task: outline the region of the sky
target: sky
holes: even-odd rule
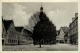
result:
[[[29,24],[29,20],[33,14],[40,11],[41,3],[41,2],[14,2],[8,3],[10,2],[6,2],[2,3],[2,15],[4,19],[9,20],[13,20],[16,27],[17,26],[26,26],[24,25],[28,26]],[[52,22],[56,27],[57,31],[58,29],[59,31],[60,27],[64,27],[65,26],[69,27],[69,25],[72,21],[72,18],[75,17],[75,13],[79,12],[78,11],[78,3],[74,2],[42,2],[43,9],[43,10],[49,18],[50,22],[51,20]]]

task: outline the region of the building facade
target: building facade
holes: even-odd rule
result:
[[[25,39],[23,35],[23,26],[16,26],[15,28],[18,33],[18,44],[20,45],[21,44],[25,44]]]
[[[4,29],[4,28],[6,29],[2,31],[4,32],[5,31],[6,32],[5,37],[5,45],[10,44],[10,45],[14,44],[18,44],[18,38],[17,34],[15,30],[14,22],[11,20],[3,20],[3,24],[2,28]],[[3,36],[3,34],[1,35]],[[2,37],[2,38],[3,38],[4,37]],[[3,40],[2,41],[3,43]]]
[[[15,28],[19,35],[18,38],[18,42],[19,46],[21,44],[29,44],[30,42],[31,40],[32,42],[32,38],[30,36],[31,32],[23,27],[24,26],[19,26],[15,27]]]
[[[61,43],[63,43],[67,42],[66,38],[67,40],[67,34],[69,27],[61,27],[60,30],[58,37],[58,41]]]
[[[59,35],[60,31],[58,29],[56,32],[57,33],[56,40],[58,44],[59,42]]]
[[[3,17],[2,20],[2,45],[5,45],[6,41],[6,30],[4,26]]]
[[[68,31],[67,31],[64,36],[64,41],[65,43],[69,43],[68,40]]]
[[[23,33],[25,44],[29,44],[33,43],[32,34],[33,33],[26,29],[23,29]]]
[[[70,38],[70,43],[73,44],[78,44],[78,13],[75,13],[75,17],[73,18],[72,19],[72,24],[71,22],[69,26],[70,28],[69,32],[70,36],[69,34]]]
[[[69,26],[68,35],[67,43],[70,44],[70,28]]]

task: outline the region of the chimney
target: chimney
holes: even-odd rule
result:
[[[75,13],[75,18],[79,17],[78,16],[78,13]]]

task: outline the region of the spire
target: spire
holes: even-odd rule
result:
[[[42,6],[42,1],[41,3],[41,8]]]
[[[41,6],[40,11],[43,11],[42,3],[41,1]]]

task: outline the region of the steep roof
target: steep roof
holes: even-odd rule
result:
[[[11,24],[12,22],[14,24],[12,20],[2,20],[2,21],[4,24],[4,26],[6,30],[7,31]]]
[[[16,31],[21,32],[23,28],[22,26],[18,26],[20,27],[15,27]]]
[[[61,27],[64,33],[67,33],[69,29],[69,27]]]
[[[57,30],[58,36],[60,32],[60,31],[61,30]]]
[[[28,34],[32,34],[32,32],[26,29],[24,29]]]
[[[31,36],[32,32],[26,29],[24,29],[23,32],[29,34],[25,36],[30,36],[31,38],[32,34]]]

